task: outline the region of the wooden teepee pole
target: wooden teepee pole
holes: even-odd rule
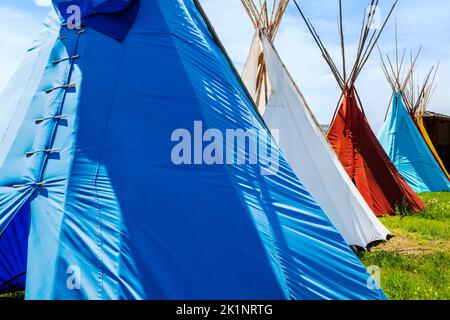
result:
[[[342,0],[339,0],[339,27],[340,31],[341,51],[343,68],[343,76],[345,83],[347,80],[346,64],[345,51],[345,43],[344,36],[343,23],[342,4]]]

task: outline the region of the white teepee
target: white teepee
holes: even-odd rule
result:
[[[242,0],[256,30],[249,56],[243,74],[243,80],[256,103],[265,121],[269,128],[280,130],[280,147],[295,172],[340,232],[348,245],[366,249],[375,243],[386,240],[390,233],[375,216],[348,176],[337,157],[331,148],[305,100],[282,62],[273,45],[273,40],[288,2],[283,0],[275,1],[270,5],[265,1],[261,6],[257,6],[253,1]],[[269,14],[267,8],[271,7],[273,11]]]

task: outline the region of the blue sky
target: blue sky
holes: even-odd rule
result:
[[[395,54],[394,24],[397,19],[400,47],[406,47],[410,50],[417,50],[422,43],[423,47],[418,74],[423,76],[428,68],[439,60],[441,64],[437,79],[438,88],[429,108],[433,111],[450,114],[450,0],[400,0],[392,19],[380,40],[380,47],[386,53]],[[276,39],[275,44],[286,65],[321,123],[329,123],[337,103],[340,93],[336,83],[295,8],[291,2]],[[20,62],[23,55],[40,29],[41,24],[49,10],[49,0],[0,0],[0,78],[0,90],[2,90]],[[240,71],[246,59],[253,34],[252,27],[239,0],[201,0],[206,12],[218,33],[225,47]],[[359,78],[357,84],[368,118],[376,132],[381,126],[390,96],[390,89],[379,66],[378,52],[374,54]],[[300,4],[317,29],[327,47],[340,66],[339,40],[337,25],[337,0],[299,0]],[[370,0],[343,0],[348,60],[352,60],[358,39],[362,15]],[[386,14],[393,0],[380,0],[382,15]]]

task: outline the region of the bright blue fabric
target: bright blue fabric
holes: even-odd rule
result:
[[[194,121],[203,121],[204,129],[257,129],[263,143],[272,140],[226,58],[191,0],[144,0],[136,20],[124,42],[119,42],[92,29],[82,33],[61,28],[59,36],[48,27],[46,40],[38,47],[40,54],[32,75],[41,74],[37,85],[26,85],[21,99],[4,99],[10,103],[0,107],[0,118],[9,119],[0,144],[0,229],[4,230],[24,202],[30,200],[31,225],[28,247],[26,299],[385,299],[383,292],[367,285],[371,277],[281,156],[278,174],[262,175],[262,165],[175,165],[171,160],[171,151],[175,144],[170,141],[172,132],[179,128],[192,129]],[[59,149],[55,154],[37,153],[29,157],[24,156],[25,152],[47,147]],[[46,93],[47,89],[74,82],[77,88],[70,90],[59,89]],[[73,286],[72,270],[81,271],[79,289]],[[80,59],[51,62],[80,54]],[[46,69],[41,73],[41,59],[47,57]],[[33,121],[43,116],[47,119],[39,123]],[[57,120],[51,117],[63,114],[63,119]],[[24,184],[19,188],[12,188],[12,184]]]
[[[122,41],[128,33],[134,22],[140,6],[140,0],[53,0],[53,4],[63,22],[66,22],[74,12],[72,6],[76,5],[80,10],[83,25],[103,33],[117,40]]]
[[[30,226],[29,211],[29,205],[25,204],[20,210],[3,234],[0,234],[0,292],[4,292],[16,290],[23,290],[25,287],[25,280],[27,264],[28,235]]]
[[[378,135],[379,140],[384,149],[403,177],[415,192],[427,192],[450,191],[450,182],[434,157],[406,108],[404,104],[402,94],[398,94],[394,92],[393,97],[392,107],[385,122]]]
[[[83,18],[89,15],[96,14],[114,13],[125,9],[132,3],[138,0],[52,0],[53,4],[55,8],[59,14],[64,20],[68,18],[72,13],[68,13],[68,8],[75,5],[79,7]]]

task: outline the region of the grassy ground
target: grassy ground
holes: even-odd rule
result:
[[[360,258],[366,266],[377,265],[381,270],[381,286],[390,299],[401,300],[419,299],[423,300],[440,299],[450,300],[450,193],[432,193],[420,195],[427,204],[427,208],[419,214],[411,213],[403,210],[398,212],[397,216],[384,218],[381,220],[396,236],[387,243],[374,248],[372,252],[362,254]],[[3,297],[19,299],[23,297],[22,291]]]
[[[427,208],[419,214],[408,212],[404,210],[398,212],[398,216],[382,218],[382,223],[396,235],[387,243],[375,248],[373,252],[362,254],[360,258],[366,266],[375,265],[381,269],[381,286],[390,299],[401,300],[412,300],[416,299],[425,300],[450,300],[450,193],[431,193],[420,195],[427,204]]]
[[[22,291],[18,291],[16,292],[5,294],[0,294],[0,299],[17,300],[23,300],[24,298],[24,292]]]

